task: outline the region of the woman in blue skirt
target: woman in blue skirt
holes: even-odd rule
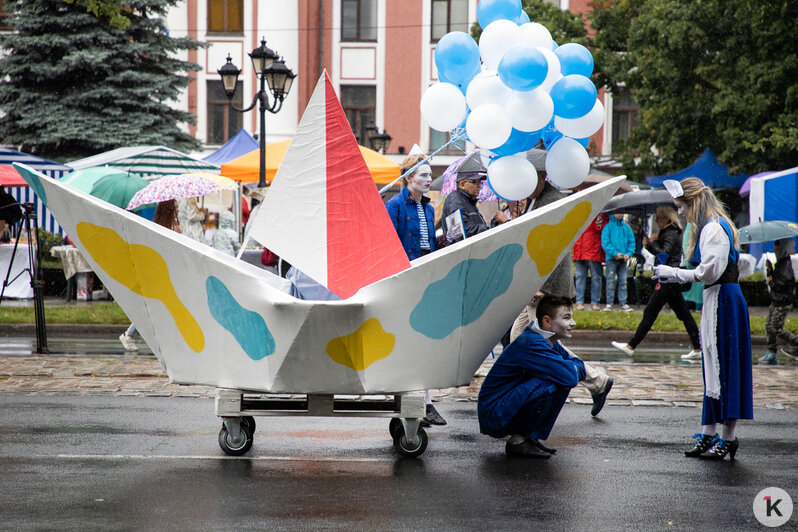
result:
[[[737,231],[722,205],[707,186],[698,178],[691,177],[680,181],[665,180],[665,186],[674,198],[677,205],[691,224],[689,239],[684,253],[697,268],[690,270],[663,265],[655,267],[655,277],[661,282],[704,282],[702,316],[699,328],[703,359],[704,394],[701,432],[694,435],[695,442],[692,448],[684,452],[686,456],[722,460],[728,453],[733,460],[740,444],[735,435],[737,419],[753,419],[752,364],[748,309],[737,281],[739,250]]]

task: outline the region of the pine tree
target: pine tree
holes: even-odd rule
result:
[[[6,115],[0,121],[0,143],[21,147],[23,151],[58,160],[71,160],[123,146],[140,145],[164,145],[188,152],[201,146],[199,141],[179,128],[180,123],[194,123],[192,114],[169,107],[191,80],[190,73],[199,69],[199,65],[178,59],[179,53],[205,46],[189,38],[173,38],[168,36],[163,18],[166,12],[178,0],[124,0],[122,9],[131,22],[126,29],[114,28],[107,20],[87,13],[85,7],[58,0],[21,0],[14,3],[15,15],[11,21],[14,31],[0,37],[0,47],[9,53],[0,59],[0,71],[6,78],[0,81],[0,111]]]

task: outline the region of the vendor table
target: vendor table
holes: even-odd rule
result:
[[[70,282],[67,289],[67,301],[71,296],[72,286],[70,286],[72,282],[76,282],[76,300],[92,300],[93,270],[78,249],[73,246],[67,245],[52,247],[50,252],[52,256],[61,259],[65,276]],[[74,280],[71,278],[75,276]]]
[[[14,255],[14,244],[1,244],[0,249],[0,283],[4,281],[11,265],[9,280],[13,279],[27,268],[29,260],[29,246],[25,244],[19,244]],[[34,297],[30,274],[24,273],[6,287],[3,296],[5,298],[19,298],[26,299]]]

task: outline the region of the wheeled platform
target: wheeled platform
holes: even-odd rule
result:
[[[219,445],[227,455],[240,456],[249,451],[252,447],[256,425],[254,416],[382,417],[390,418],[389,429],[396,451],[403,457],[418,457],[426,450],[428,438],[420,423],[426,412],[424,393],[414,392],[397,393],[391,396],[364,396],[321,394],[293,395],[251,394],[244,391],[217,388],[216,414],[222,418],[223,424],[219,434]]]

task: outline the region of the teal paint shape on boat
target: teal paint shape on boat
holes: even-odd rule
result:
[[[506,292],[512,281],[514,268],[523,253],[523,246],[516,244],[509,244],[497,250],[484,259],[469,259],[458,264],[441,280],[431,283],[425,291],[420,301],[410,314],[410,325],[416,331],[432,339],[443,339],[460,327],[472,323],[481,317],[493,300]]]
[[[227,330],[231,333],[244,351],[252,360],[259,360],[275,352],[275,340],[262,317],[257,313],[242,307],[227,288],[223,282],[214,276],[209,276],[206,282],[206,289],[208,306],[214,319]]]
[[[12,163],[13,166],[34,191],[37,196],[43,202],[46,207],[47,203],[47,198],[45,189],[41,182],[38,174],[29,170],[29,169],[16,163]]]

